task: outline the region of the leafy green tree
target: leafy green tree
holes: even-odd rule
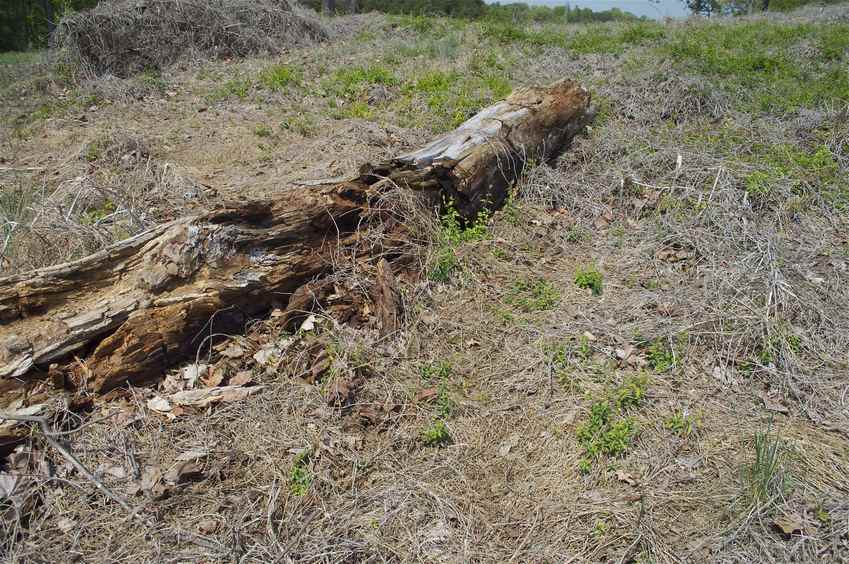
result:
[[[56,21],[62,14],[72,11],[87,9],[97,4],[97,0],[1,0],[0,5],[0,51],[18,51],[47,46],[48,36],[55,27]]]

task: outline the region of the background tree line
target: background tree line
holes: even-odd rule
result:
[[[97,4],[97,0],[0,0],[0,51],[19,51],[46,46],[49,35],[58,19],[67,11],[86,9],[92,7]]]
[[[482,0],[301,0],[301,4],[326,13],[344,13],[376,11],[393,14],[413,15],[446,16],[471,19],[484,19],[517,23],[536,21],[541,22],[579,22],[606,21],[635,18],[634,16],[616,8],[599,12],[586,8],[572,7],[566,3],[559,6],[531,5],[524,3],[487,4]]]

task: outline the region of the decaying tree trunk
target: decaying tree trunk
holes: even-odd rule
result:
[[[437,201],[450,196],[464,217],[472,217],[485,207],[499,207],[528,159],[551,159],[584,125],[591,115],[587,90],[568,80],[546,87],[521,90],[478,114],[454,131],[440,137],[422,149],[376,166],[364,165],[359,176],[340,184],[293,188],[277,201],[259,201],[226,207],[201,215],[183,218],[155,228],[79,261],[0,279],[0,405],[7,405],[51,371],[75,370],[75,384],[101,392],[129,383],[136,384],[159,379],[169,367],[194,356],[206,334],[242,331],[246,322],[275,308],[310,309],[328,288],[314,281],[332,271],[333,253],[359,239],[370,227],[370,201],[389,190],[414,190]],[[389,263],[380,263],[375,303],[386,333],[398,327],[398,291]]]

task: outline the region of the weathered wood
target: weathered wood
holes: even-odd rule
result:
[[[374,289],[374,300],[376,316],[378,320],[380,329],[380,335],[384,337],[393,333],[401,327],[401,320],[402,306],[400,290],[396,279],[388,262],[382,258],[378,263],[376,273]]]
[[[588,92],[569,80],[546,87],[520,90],[423,148],[376,166],[364,165],[358,177],[333,185],[292,188],[276,201],[258,201],[235,205],[161,225],[79,261],[0,279],[0,405],[8,404],[32,383],[44,380],[51,363],[78,367],[71,381],[100,393],[127,383],[137,384],[160,378],[166,369],[195,354],[207,334],[241,331],[246,322],[278,306],[295,320],[297,313],[313,308],[329,291],[330,285],[304,285],[332,271],[332,253],[354,242],[371,225],[371,200],[387,190],[412,189],[432,197],[434,202],[450,196],[464,217],[472,217],[485,207],[500,207],[528,159],[546,160],[554,156],[591,117]],[[397,327],[397,296],[393,294],[391,267],[381,262],[384,289],[377,292],[386,305],[381,320],[390,331]]]

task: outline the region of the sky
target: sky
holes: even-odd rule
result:
[[[682,0],[660,0],[653,2],[646,0],[515,0],[524,1],[529,4],[562,5],[567,3],[573,7],[590,8],[596,11],[602,11],[616,7],[624,11],[630,12],[638,16],[644,16],[660,20],[664,17],[683,18],[690,14]],[[499,0],[501,4],[509,4],[511,0]]]

